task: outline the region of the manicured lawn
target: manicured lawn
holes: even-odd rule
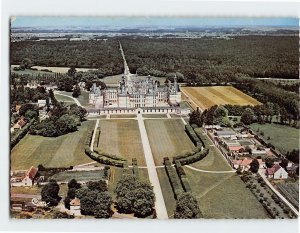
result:
[[[167,118],[167,115],[165,114],[143,114],[141,115],[145,118]]]
[[[82,104],[80,105],[87,106],[89,105],[89,92],[84,90],[81,90],[81,95],[76,99]],[[71,101],[75,102],[74,101],[72,98],[64,97],[66,96],[55,95],[55,97],[62,98],[62,97],[65,98],[65,101]],[[72,92],[59,91],[61,92],[59,93],[72,97]],[[61,100],[59,101],[64,101],[62,100]]]
[[[75,101],[73,99],[66,96],[58,95],[60,94],[55,94],[55,97],[57,101],[62,102],[63,102],[68,105],[73,104],[75,104]]]
[[[144,166],[146,165],[144,157],[143,149],[139,130],[137,121],[129,119],[120,120],[110,120],[100,119],[100,127],[101,131],[99,148],[105,152],[121,156],[127,159],[130,164],[132,162],[132,158],[136,158],[139,165]]]
[[[45,137],[27,134],[11,151],[11,170],[24,170],[28,169],[32,166],[38,166],[40,163],[46,167],[56,167],[71,166],[90,162],[94,162],[89,157],[85,155],[84,148],[84,143],[89,126],[93,127],[96,123],[93,121],[87,121],[83,122],[78,131],[61,136],[57,137]]]
[[[201,132],[203,136],[206,140],[205,141],[204,139],[205,147],[209,148],[209,153],[205,158],[198,162],[192,164],[190,165],[194,167],[202,170],[215,171],[227,171],[232,170],[230,166],[223,156],[219,151],[213,144],[209,139],[207,135],[204,133],[202,129],[198,128],[197,131]]]
[[[188,177],[192,190],[197,196],[200,208],[205,218],[239,218],[262,219],[269,218],[263,207],[257,200],[251,192],[251,191],[246,188],[245,185],[235,173],[223,174],[204,173],[190,170],[189,168],[184,168]]]
[[[110,115],[110,118],[136,118],[136,114],[113,114],[115,115]]]
[[[186,95],[198,105],[202,109],[206,109],[211,107],[214,105],[222,105],[226,104],[239,105],[256,105],[260,104],[260,102],[231,86],[212,86],[208,87],[182,87],[182,91],[184,92],[184,95]]]
[[[192,150],[195,147],[184,130],[184,125],[181,119],[151,119],[149,120],[145,120],[145,125],[150,143],[151,148],[154,158],[156,165],[162,165],[163,157],[172,157],[184,152]]]
[[[299,149],[299,129],[294,128],[289,126],[276,124],[258,124],[256,123],[249,126],[256,132],[258,128],[260,131],[264,132],[264,138],[267,139],[270,137],[270,140],[266,140],[268,141],[276,147],[283,153],[285,153],[294,149]]]
[[[52,176],[50,179],[53,179],[57,181],[58,182],[68,182],[72,179],[76,179],[78,181],[97,181],[103,178],[104,172],[104,170],[96,170],[92,171],[66,171],[58,173]]]
[[[163,195],[169,218],[173,218],[173,216],[176,204],[176,201],[173,194],[172,187],[171,187],[169,179],[166,173],[165,168],[158,168],[156,169],[158,176],[159,180]]]

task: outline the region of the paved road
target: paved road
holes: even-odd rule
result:
[[[141,114],[138,114],[137,116],[142,142],[145,158],[148,170],[149,177],[150,181],[154,188],[155,198],[156,196],[155,207],[158,220],[159,219],[168,219],[168,216],[163,196],[161,188],[156,169],[149,141],[144,123],[144,122],[143,118]]]
[[[82,107],[81,103],[75,98],[74,97],[59,93],[58,91],[54,91],[54,94],[63,96],[68,97],[74,100],[74,101],[78,106]]]
[[[96,133],[99,123],[99,119],[97,119],[94,130],[92,138],[90,147],[91,151],[93,151],[93,147]]]
[[[263,179],[266,183],[273,191],[285,204],[289,206],[292,211],[293,211],[298,217],[299,213],[295,207],[279,192],[276,190],[266,177],[265,174],[262,173],[265,171],[261,170],[258,173]]]
[[[131,75],[129,68],[127,64],[127,61],[126,61],[124,52],[122,47],[121,42],[119,42],[120,46],[121,53],[123,58],[124,64],[124,74],[127,75]]]

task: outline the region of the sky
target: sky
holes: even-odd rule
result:
[[[298,26],[299,22],[297,18],[198,18],[166,17],[46,17],[24,16],[12,17],[12,27],[68,27],[72,26],[89,27],[97,26],[100,27],[124,27],[147,26]]]

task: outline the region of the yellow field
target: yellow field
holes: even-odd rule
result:
[[[227,104],[236,105],[252,105],[252,106],[261,104],[260,102],[244,93],[235,88],[231,86],[210,86],[208,87],[182,87],[181,89],[184,96],[193,106],[197,106],[204,110],[209,108],[215,105],[223,105]]]

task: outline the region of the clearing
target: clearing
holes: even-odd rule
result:
[[[187,98],[192,101],[202,109],[207,109],[215,105],[223,105],[227,104],[236,105],[252,105],[252,106],[261,104],[260,102],[231,86],[211,86],[207,87],[182,87],[181,89],[183,94],[187,96]]]
[[[185,131],[183,123],[181,119],[171,118],[173,119],[149,119],[145,120],[145,125],[154,159],[156,165],[162,165],[164,157],[172,157],[184,152],[190,151],[195,147],[191,141]]]
[[[35,135],[31,135],[27,134],[11,151],[11,170],[26,170],[33,166],[38,166],[40,163],[46,167],[61,167],[77,165],[86,163],[93,162],[84,152],[84,142],[86,138],[87,132],[89,127],[94,127],[95,123],[94,121],[87,121],[83,122],[78,131],[57,137],[44,137]]]

